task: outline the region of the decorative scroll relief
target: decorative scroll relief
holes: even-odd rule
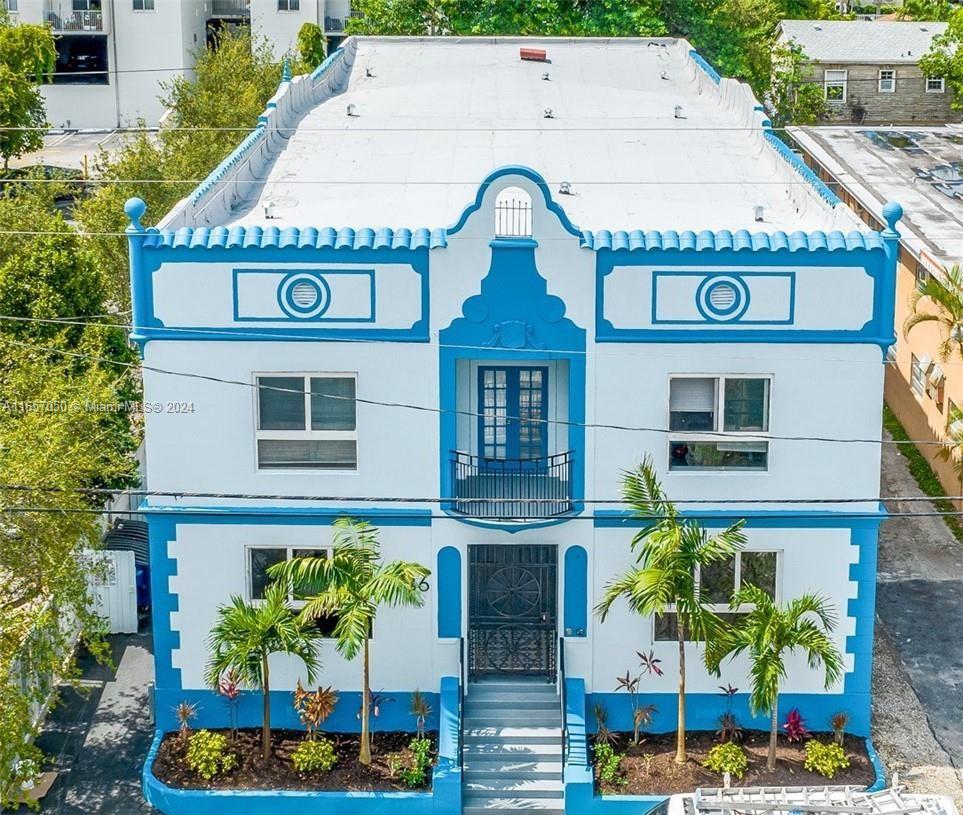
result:
[[[709,329],[838,330],[859,330],[873,317],[874,282],[862,267],[755,267],[750,269],[729,267],[648,267],[615,266],[603,279],[603,317],[616,329]]]
[[[249,264],[176,263],[162,265],[152,276],[154,313],[162,326],[247,329],[251,331],[277,328],[296,332],[300,330],[407,330],[425,318],[424,277],[409,263],[263,265]]]

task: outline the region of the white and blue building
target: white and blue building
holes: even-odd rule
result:
[[[650,455],[669,496],[713,528],[746,518],[748,545],[729,568],[701,578],[724,609],[731,591],[749,579],[784,601],[811,590],[831,597],[840,618],[834,637],[846,660],[845,676],[828,691],[801,655],[793,661],[780,705],[799,708],[813,729],[827,729],[830,715],[845,709],[853,733],[868,736],[877,540],[883,359],[892,337],[899,206],[886,207],[887,229],[872,233],[778,140],[746,85],[719,77],[684,41],[351,38],[312,75],[284,80],[251,134],[213,174],[154,228],[142,227],[143,203],[128,202],[135,339],[143,352],[145,400],[160,407],[146,416],[148,502],[153,583],[157,718],[161,729],[174,727],[172,707],[185,698],[200,702],[199,726],[226,725],[227,709],[202,682],[216,608],[236,593],[256,601],[273,562],[330,546],[332,521],[346,514],[378,525],[384,553],[429,565],[423,608],[383,610],[372,632],[372,684],[387,697],[376,726],[410,729],[407,694],[417,688],[437,696],[444,676],[474,679],[517,673],[556,681],[562,655],[576,705],[606,704],[612,727],[629,727],[627,696],[614,693],[616,676],[637,667],[637,650],[661,656],[665,677],[645,676],[641,691],[658,709],[653,730],[675,728],[676,647],[672,618],[642,619],[619,604],[603,625],[592,612],[605,583],[633,563],[629,544],[640,523],[619,503],[621,473]],[[719,682],[735,685],[738,717],[748,725],[746,660],[708,675],[694,642],[688,659],[688,727],[714,730],[723,707]],[[322,681],[343,693],[329,728],[354,730],[361,670],[324,646]],[[288,697],[303,670],[297,662],[272,657],[276,727],[296,723]],[[256,723],[260,704],[254,696],[242,703],[242,721]]]

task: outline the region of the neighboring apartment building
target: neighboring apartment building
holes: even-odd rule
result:
[[[614,693],[615,679],[651,649],[662,661],[665,677],[645,676],[639,691],[657,708],[653,730],[675,727],[677,647],[673,615],[641,619],[620,602],[603,624],[593,612],[606,583],[635,562],[629,543],[644,523],[619,504],[622,472],[650,456],[670,497],[712,529],[747,518],[748,546],[732,562],[698,579],[721,613],[736,586],[752,581],[784,602],[812,590],[830,597],[840,619],[832,638],[845,655],[845,676],[828,690],[800,653],[791,658],[781,708],[799,707],[812,728],[827,728],[831,714],[846,710],[852,732],[868,736],[881,447],[845,441],[879,438],[885,351],[892,342],[898,206],[887,208],[888,229],[870,232],[775,136],[747,86],[717,76],[683,40],[351,38],[313,74],[283,82],[255,130],[206,181],[151,229],[142,228],[143,201],[129,201],[134,338],[143,353],[145,399],[171,408],[145,416],[153,590],[158,727],[174,729],[173,707],[183,699],[200,703],[196,726],[224,726],[228,712],[202,679],[217,608],[234,596],[262,598],[269,565],[305,552],[329,552],[332,521],[347,515],[377,524],[385,557],[412,559],[431,567],[422,608],[382,609],[372,630],[371,685],[392,699],[380,705],[379,729],[408,729],[408,692],[421,688],[437,711],[444,677],[487,677],[535,676],[556,683],[562,659],[578,705],[604,703],[613,729],[632,729],[628,695]],[[356,730],[361,670],[325,645],[322,680],[342,697],[325,730]],[[688,727],[715,730],[724,704],[694,642],[688,646]],[[271,662],[275,726],[299,726],[289,700],[302,666],[280,656]],[[721,679],[738,687],[736,714],[749,725],[747,662],[725,665]],[[560,775],[527,791],[533,801],[562,794]],[[258,722],[258,699],[241,701],[241,724]],[[490,801],[517,793],[522,785],[470,793]],[[484,735],[467,729],[466,750],[484,749]]]
[[[52,83],[42,87],[49,122],[56,129],[108,129],[136,125],[142,119],[150,128],[158,125],[166,109],[161,102],[162,84],[191,73],[196,51],[208,42],[209,33],[225,25],[251,25],[256,33],[269,41],[278,59],[296,48],[298,30],[305,21],[320,24],[330,31],[329,46],[336,46],[342,38],[346,19],[350,16],[350,0],[4,0],[14,20],[26,23],[49,23],[57,37],[57,63]]]
[[[947,494],[958,495],[963,491],[953,461],[942,461],[936,454],[958,410],[963,407],[963,361],[956,352],[947,360],[942,360],[938,349],[945,336],[936,324],[920,324],[905,336],[901,328],[911,312],[910,297],[931,275],[940,280],[946,269],[963,262],[963,127],[949,126],[936,128],[890,129],[873,130],[856,128],[793,128],[790,133],[810,166],[872,226],[882,223],[882,202],[894,196],[906,204],[907,214],[901,236],[899,272],[896,283],[895,328],[898,339],[888,354],[885,399],[912,439],[921,441],[920,450],[936,472]]]
[[[862,124],[885,123],[941,123],[960,120],[960,114],[951,108],[952,95],[943,78],[926,78],[919,67],[919,58],[930,49],[934,37],[946,30],[947,24],[938,22],[783,20],[780,24],[782,42],[792,42],[801,47],[808,61],[803,72],[804,80],[822,84],[827,104],[826,122]]]

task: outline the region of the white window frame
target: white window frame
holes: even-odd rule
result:
[[[896,93],[897,73],[895,69],[880,69],[878,72],[878,93]]]
[[[298,12],[300,11],[300,0],[277,0],[277,10],[279,13]]]
[[[945,77],[925,77],[925,93],[941,94],[945,93]],[[940,83],[935,87],[931,87],[930,83],[935,82]]]
[[[684,374],[669,374],[666,404],[667,452],[667,470],[670,474],[685,473],[696,475],[715,474],[733,474],[740,473],[757,474],[770,472],[771,450],[769,438],[771,426],[773,375],[766,373],[682,373]],[[767,446],[766,455],[767,465],[765,469],[748,467],[671,467],[671,457],[672,443],[683,440],[695,443],[703,442],[716,443],[728,440],[765,442]],[[671,387],[673,379],[715,379],[714,427],[713,431],[695,431],[671,430]],[[766,431],[724,431],[725,383],[726,379],[762,379],[767,381]]]
[[[911,390],[917,395],[921,397],[924,395],[926,383],[926,374],[919,358],[915,354],[911,354],[911,372],[910,382]]]
[[[148,13],[156,11],[155,4],[155,0],[132,0],[132,11],[135,13]],[[139,3],[140,8],[137,7]]]
[[[848,94],[848,70],[844,69],[828,69],[824,71],[824,97],[826,102],[831,105],[842,105],[847,102]],[[830,87],[839,87],[842,91],[842,96],[838,99],[834,99],[830,98],[829,91]],[[830,78],[831,73],[834,77]]]
[[[742,555],[746,553],[753,554],[774,554],[776,558],[776,565],[774,595],[774,602],[778,605],[781,601],[781,591],[784,555],[784,550],[770,548],[750,549],[739,550],[735,555],[734,586],[733,594],[741,588]],[[733,610],[728,603],[707,603],[704,607],[716,614],[744,614],[753,610],[753,606],[749,604],[742,604]],[[656,639],[656,615],[652,614],[651,642],[655,643],[675,642],[675,639]],[[701,586],[701,569],[697,566],[695,575],[697,586]],[[666,605],[666,614],[675,613],[676,607],[674,603]],[[696,641],[686,638],[685,642],[690,643]]]
[[[18,0],[5,0],[4,4],[6,11],[12,15],[19,12],[18,4]]]
[[[356,397],[358,392],[358,376],[356,372],[262,372],[254,373],[255,461],[257,472],[270,473],[357,473],[359,467],[357,401],[355,401],[355,429],[348,431],[314,430],[310,429],[311,413],[311,397],[309,380],[313,378],[354,379]],[[299,441],[355,440],[355,466],[335,467],[307,466],[301,467],[261,467],[257,443],[261,440]],[[260,430],[259,379],[271,377],[300,377],[304,380],[305,430]]]

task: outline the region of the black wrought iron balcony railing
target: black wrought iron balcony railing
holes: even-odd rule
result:
[[[539,458],[523,459],[490,459],[460,451],[451,451],[451,480],[453,493],[451,507],[455,511],[472,517],[486,519],[521,520],[552,518],[572,511],[572,450]]]

